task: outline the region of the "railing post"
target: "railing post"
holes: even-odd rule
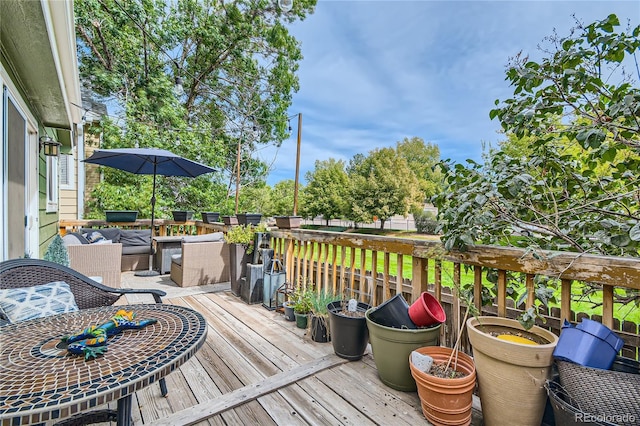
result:
[[[417,300],[422,292],[427,291],[428,287],[428,259],[423,258],[413,257],[412,260],[412,299],[413,301]]]
[[[561,309],[560,320],[561,326],[566,318],[566,320],[571,320],[571,287],[572,281],[567,279],[561,279]]]

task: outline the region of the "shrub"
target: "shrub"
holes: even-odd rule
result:
[[[434,214],[430,212],[424,211],[414,212],[414,219],[416,228],[418,233],[432,235],[436,234],[438,223]]]

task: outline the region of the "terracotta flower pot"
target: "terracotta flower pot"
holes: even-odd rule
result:
[[[553,353],[559,337],[547,330],[536,326],[527,331],[515,320],[499,317],[481,316],[467,320],[468,337],[473,349],[473,357],[477,371],[477,376],[484,420],[486,425],[523,425],[540,426],[548,396],[543,385],[550,376],[553,363]],[[488,333],[492,331],[508,334],[514,332],[541,340],[545,343],[533,345],[499,339]]]
[[[466,376],[458,378],[442,378],[423,372],[413,364],[411,354],[409,358],[411,373],[416,382],[418,392],[421,402],[423,413],[430,422],[435,425],[467,425],[471,424],[472,408],[472,397],[475,387],[476,371],[473,359],[465,353],[458,352],[458,359],[455,371],[465,372]],[[435,346],[431,346],[415,349],[418,353],[432,357],[435,363],[446,363],[452,352],[451,348]]]

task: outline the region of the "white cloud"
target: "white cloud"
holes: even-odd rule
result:
[[[482,143],[499,141],[499,122],[489,120],[489,112],[494,106],[494,99],[507,99],[513,92],[504,79],[505,66],[509,58],[522,51],[534,58],[541,56],[536,47],[556,28],[563,37],[574,24],[572,13],[587,24],[615,12],[623,23],[629,18],[635,26],[640,19],[640,1],[335,1],[319,0],[315,13],[291,28],[292,32],[302,44],[303,59],[299,72],[301,89],[294,97],[291,114],[302,112],[304,118],[301,151],[301,182],[306,171],[313,169],[315,160],[333,158],[348,161],[355,153],[366,153],[375,148],[394,145],[403,138],[417,136],[439,145],[442,157],[462,161],[467,158],[481,160]],[[263,150],[261,158],[276,159],[269,183],[295,178],[296,123],[292,121],[293,135],[276,154],[273,149]]]

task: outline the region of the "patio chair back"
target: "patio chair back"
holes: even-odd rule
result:
[[[59,264],[43,260],[26,258],[9,260],[0,263],[0,289],[6,289],[28,287],[59,281],[64,281],[69,285],[79,309],[85,309],[112,305],[122,295],[118,292],[114,293],[112,288],[107,288],[74,270]]]

